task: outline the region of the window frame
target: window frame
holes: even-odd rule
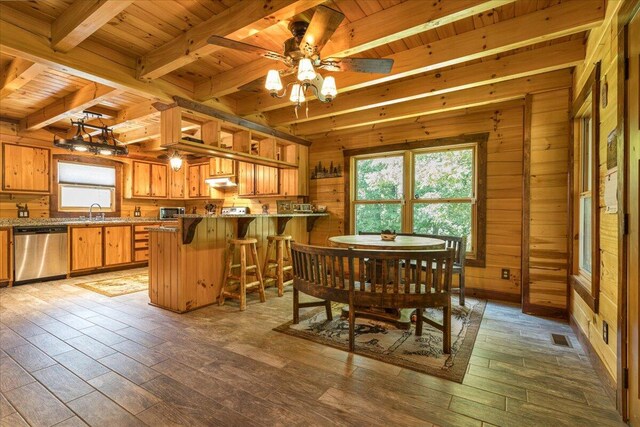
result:
[[[599,203],[599,139],[600,81],[601,63],[597,62],[588,79],[572,105],[573,134],[572,141],[573,160],[572,183],[572,202],[571,227],[573,238],[571,248],[572,252],[570,282],[571,286],[582,299],[595,313],[599,313],[600,269],[599,236],[600,210]],[[591,240],[590,244],[591,262],[591,269],[590,273],[581,268],[580,256],[583,240],[580,232],[582,221],[582,202],[588,196],[591,200]],[[590,170],[590,175],[584,170],[586,157],[582,154],[585,150],[585,136],[589,131],[591,139],[589,144],[590,156],[589,162]],[[590,121],[588,127],[584,125],[587,117]]]
[[[112,209],[96,209],[93,211],[103,213],[107,217],[118,217],[121,215],[122,195],[122,164],[117,161],[105,159],[97,157],[76,155],[58,154],[53,155],[52,176],[52,190],[50,206],[51,216],[61,218],[77,217],[81,214],[89,212],[89,208],[63,208],[60,206],[61,200],[61,186],[85,187],[100,188],[101,186],[97,185],[93,185],[66,183],[60,183],[58,177],[58,162],[71,163],[80,163],[86,165],[109,167],[115,168],[115,187],[108,186],[104,188],[114,188],[112,196]]]
[[[486,259],[486,220],[487,144],[489,137],[489,133],[473,134],[427,140],[422,140],[357,149],[344,150],[345,180],[345,228],[351,233],[355,233],[355,205],[360,204],[355,199],[356,181],[353,177],[355,172],[355,160],[370,157],[376,158],[403,154],[405,158],[405,166],[403,186],[409,183],[410,196],[403,191],[403,198],[401,202],[404,208],[402,221],[403,227],[402,232],[413,232],[409,228],[412,223],[412,218],[414,202],[424,204],[424,200],[415,201],[415,196],[413,180],[413,161],[407,161],[405,156],[411,156],[422,151],[441,151],[463,147],[475,146],[475,189],[475,209],[472,209],[472,219],[475,223],[473,238],[475,249],[467,260],[466,265],[485,268]],[[389,201],[376,201],[374,203],[391,202]]]

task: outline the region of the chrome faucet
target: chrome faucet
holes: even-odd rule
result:
[[[93,220],[92,219],[92,209],[94,206],[98,206],[99,209],[102,209],[101,205],[97,203],[92,203],[89,209],[89,221]]]

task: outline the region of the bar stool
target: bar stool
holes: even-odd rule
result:
[[[292,237],[289,235],[271,235],[267,237],[268,241],[262,275],[266,279],[275,280],[278,288],[278,296],[283,296],[284,286],[293,283],[293,278],[285,282],[284,277],[285,271],[292,271],[293,268],[291,264],[292,257],[291,252],[291,243]],[[274,245],[275,247],[275,259],[270,259],[270,255]],[[275,273],[270,272],[275,269]]]
[[[256,244],[257,240],[253,238],[230,239],[225,262],[225,266],[224,279],[219,298],[219,305],[224,305],[225,297],[239,299],[240,305],[240,310],[246,310],[246,291],[257,286],[261,303],[266,301],[264,289],[264,284],[261,272],[258,266],[259,263]],[[233,264],[234,250],[239,247],[240,259],[240,264]],[[247,246],[251,254],[253,264],[247,266]],[[247,283],[247,275],[255,276],[256,280],[251,282]],[[237,286],[237,292],[233,292],[227,289],[228,286]],[[239,269],[239,275],[233,275],[233,269]]]

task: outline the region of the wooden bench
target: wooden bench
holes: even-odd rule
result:
[[[454,249],[410,251],[399,251],[363,250],[312,246],[293,243],[292,248],[294,279],[293,323],[299,323],[299,309],[305,307],[324,306],[327,312],[327,318],[331,321],[331,301],[349,304],[349,352],[354,350],[355,317],[368,307],[403,309],[414,308],[421,314],[428,307],[443,307],[443,324],[438,323],[422,315],[418,315],[416,321],[416,335],[422,335],[423,320],[443,332],[443,353],[450,353],[451,343],[451,279],[455,253]],[[324,301],[299,303],[299,291]],[[414,269],[411,265],[436,265],[434,269]],[[364,268],[367,263],[371,268]]]

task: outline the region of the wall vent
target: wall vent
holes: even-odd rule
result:
[[[566,335],[556,334],[552,333],[551,335],[554,345],[562,346],[567,347],[572,347],[571,343]]]

